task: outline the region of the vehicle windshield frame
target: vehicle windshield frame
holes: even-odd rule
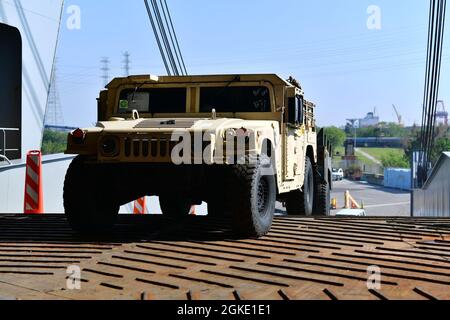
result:
[[[268,89],[269,99],[269,111],[265,112],[242,112],[238,111],[234,112],[217,112],[217,114],[227,115],[246,114],[264,114],[275,113],[275,88],[270,82],[264,81],[251,81],[247,82],[240,82],[230,84],[226,82],[215,82],[193,83],[186,82],[182,83],[155,83],[141,84],[137,83],[131,84],[123,84],[116,89],[115,97],[113,100],[113,105],[110,105],[111,115],[114,117],[121,117],[132,114],[128,113],[119,112],[119,105],[121,93],[125,90],[134,90],[138,87],[138,92],[152,89],[153,88],[181,88],[186,89],[186,111],[179,113],[166,113],[173,115],[178,115],[184,117],[195,117],[208,115],[212,112],[200,112],[200,96],[202,88],[211,87],[264,87]],[[153,117],[155,118],[166,117],[165,113],[161,113],[139,112],[144,117]],[[194,103],[191,91],[192,89],[196,90],[196,97]],[[196,104],[194,109],[191,104]]]

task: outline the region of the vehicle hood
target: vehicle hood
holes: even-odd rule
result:
[[[276,122],[272,121],[256,120],[247,120],[231,118],[210,119],[176,118],[153,118],[149,119],[128,120],[120,121],[111,121],[99,122],[96,129],[93,131],[100,131],[104,133],[123,133],[127,132],[132,133],[170,132],[184,130],[191,132],[202,131],[220,132],[230,128],[237,129],[244,128],[250,130],[254,129],[272,127],[272,130],[276,128]]]

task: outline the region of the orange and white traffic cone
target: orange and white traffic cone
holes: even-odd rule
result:
[[[331,208],[332,210],[336,210],[337,208],[337,199],[335,198],[333,198],[331,202]]]
[[[134,204],[134,209],[133,213],[136,214],[145,214],[147,213],[146,204],[146,197],[142,197],[144,198],[137,199]]]
[[[192,205],[194,206],[191,206],[191,211],[190,209],[189,215],[196,216],[196,206]]]
[[[347,190],[344,195],[344,202],[345,204],[344,209],[350,209],[350,192]]]
[[[344,197],[345,199],[345,205],[344,209],[361,209],[361,207],[357,202],[351,195],[349,191],[347,190],[345,193]]]
[[[44,212],[43,186],[42,181],[42,157],[40,151],[31,151],[27,153],[26,172],[25,186],[24,207],[24,214],[43,214]]]

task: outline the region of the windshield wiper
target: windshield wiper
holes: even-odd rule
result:
[[[232,80],[227,83],[226,86],[222,87],[220,91],[218,91],[214,97],[214,101],[215,100],[222,95],[225,90],[230,87],[233,83],[242,81],[240,76],[235,76]],[[214,106],[208,106],[212,109],[210,111],[216,107]]]
[[[164,121],[160,122],[160,125],[176,125],[176,121],[174,120],[166,120],[168,121]]]

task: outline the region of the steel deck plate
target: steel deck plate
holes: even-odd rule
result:
[[[450,299],[450,219],[382,218],[323,218],[277,217],[270,234],[260,239],[236,239],[223,221],[200,217],[190,217],[183,221],[173,221],[160,216],[120,216],[114,237],[107,239],[81,239],[72,232],[63,215],[26,216],[22,215],[0,215],[0,299],[191,299],[195,300],[238,299],[271,299]],[[69,265],[78,265],[82,271],[81,290],[68,290],[66,286]],[[370,265],[381,267],[382,282],[380,290],[368,290],[367,285],[367,269]]]

